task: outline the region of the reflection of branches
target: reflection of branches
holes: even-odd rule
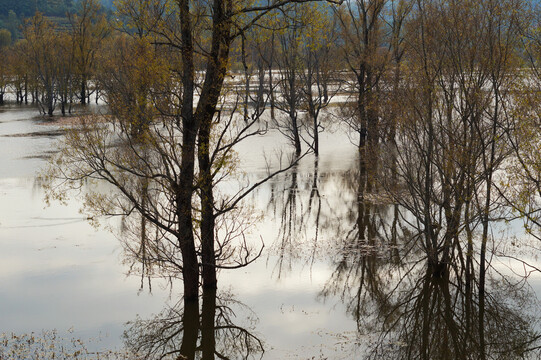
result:
[[[371,349],[371,358],[422,359],[477,359],[482,351],[479,332],[477,326],[480,311],[478,298],[466,296],[465,289],[449,277],[434,277],[426,263],[422,262],[410,271],[411,277],[418,277],[417,281],[402,282],[402,286],[391,294],[395,305],[385,313],[380,313],[379,317],[384,320],[379,340]],[[486,347],[483,351],[491,358],[523,358],[540,339],[532,327],[532,322],[526,318],[522,308],[529,302],[527,295],[516,289],[511,290],[497,286],[490,291],[485,307],[485,325]]]
[[[481,336],[479,332],[480,313],[484,311],[484,336],[486,343],[483,352],[492,358],[521,358],[529,353],[537,351],[541,337],[533,329],[534,324],[527,316],[525,307],[532,302],[521,283],[516,284],[497,271],[496,267],[489,267],[494,277],[491,288],[486,290],[484,306],[480,304],[476,285],[479,281],[479,274],[471,269],[473,265],[480,266],[473,255],[450,254],[449,271],[435,274],[425,255],[412,240],[417,238],[409,225],[399,225],[403,220],[408,220],[408,211],[394,205],[387,212],[384,207],[379,207],[364,194],[364,176],[361,170],[358,192],[357,216],[345,240],[342,254],[331,277],[321,292],[322,297],[338,295],[357,322],[359,331],[373,331],[380,334],[378,340],[370,349],[370,358],[417,359],[478,359],[481,352]],[[473,260],[472,265],[460,260],[463,255]]]
[[[288,173],[289,179],[278,184],[287,184],[281,189],[276,181],[272,185],[268,213],[274,213],[280,220],[278,241],[275,245],[278,256],[277,268],[280,275],[289,268],[286,262],[304,255],[307,262],[313,263],[322,250],[330,247],[334,252],[337,247],[341,249],[362,248],[364,252],[384,246],[385,250],[392,248],[384,240],[375,240],[383,237],[390,239],[394,235],[394,242],[405,230],[401,228],[398,212],[394,216],[393,234],[385,233],[388,214],[388,205],[382,205],[377,196],[371,193],[365,194],[368,184],[367,170],[362,166],[343,173],[319,173],[318,157],[314,157],[313,173],[307,174],[301,171],[301,166],[295,167],[294,171]],[[396,250],[396,244],[389,253],[393,256],[396,263],[400,262]],[[321,241],[327,239],[339,239],[339,243]],[[330,192],[334,193],[332,197],[324,196]],[[341,255],[348,252],[339,250]],[[324,256],[328,259],[328,251]]]
[[[297,176],[298,178],[297,168],[295,167],[291,172],[291,184],[285,189],[284,198],[282,205],[279,235],[278,235],[281,241],[278,264],[278,276],[281,276],[283,270],[290,270],[291,266],[291,263],[287,269],[284,269],[284,260],[290,258],[285,255],[287,251],[292,252],[293,241],[300,231],[302,227],[303,217],[298,215],[298,208],[302,213],[302,202],[297,202],[298,189]]]
[[[318,158],[314,156],[314,165],[313,172],[307,175],[301,171],[297,166],[287,173],[289,181],[272,184],[271,193],[268,212],[280,218],[280,223],[278,235],[278,241],[275,245],[278,253],[278,260],[277,267],[279,276],[290,270],[292,260],[308,249],[307,240],[313,240],[311,254],[307,259],[313,263],[319,246],[320,230],[323,226],[322,219],[332,217],[332,207],[328,203],[325,207],[321,193],[320,182],[327,176],[320,176],[318,168]],[[283,188],[278,185],[286,184]],[[326,223],[333,223],[331,220]]]
[[[342,189],[348,188],[356,194],[355,202],[351,204],[349,230],[342,243],[340,257],[336,264],[335,270],[321,293],[324,298],[334,295],[339,295],[357,322],[360,330],[364,318],[371,309],[366,304],[375,303],[382,311],[390,306],[386,294],[386,286],[388,281],[381,270],[389,271],[391,264],[400,264],[397,240],[399,234],[404,232],[400,230],[398,214],[394,212],[391,225],[386,224],[389,214],[388,209],[390,205],[380,204],[370,199],[375,195],[365,192],[370,191],[371,183],[364,162],[361,158],[358,170],[351,170],[344,176]],[[391,235],[386,229],[391,227]]]
[[[487,342],[483,351],[491,358],[521,358],[533,352],[538,352],[541,338],[534,328],[534,321],[528,318],[527,307],[534,302],[522,283],[514,283],[491,266],[493,279],[491,287],[486,289],[486,303],[480,306],[478,293],[473,285],[479,281],[477,272],[470,273],[471,281],[464,281],[465,265],[457,259],[450,267],[450,271],[436,276],[423,253],[415,252],[407,245],[412,233],[404,230],[397,243],[402,244],[386,258],[386,247],[382,235],[393,231],[375,231],[374,221],[360,211],[357,223],[348,235],[342,256],[336,264],[336,269],[320,294],[325,298],[337,294],[346,305],[348,311],[358,323],[359,331],[372,331],[380,334],[377,342],[370,347],[369,357],[387,359],[478,359],[481,351],[479,328],[479,312],[484,311],[484,337]],[[396,250],[403,260],[408,253],[408,261],[394,262]],[[358,208],[367,212],[369,206],[366,202]],[[386,245],[396,245],[391,237]],[[384,225],[391,228],[394,222]]]
[[[377,195],[370,192],[370,173],[361,161],[359,171],[351,171],[342,176],[341,193],[348,191],[355,192],[355,201],[348,203],[350,219],[348,231],[341,245],[341,253],[335,264],[335,270],[321,292],[323,298],[339,296],[350,314],[357,322],[359,332],[373,332],[380,335],[377,342],[368,349],[371,358],[416,359],[478,359],[483,352],[490,358],[520,358],[537,351],[541,339],[534,329],[534,322],[527,317],[526,306],[532,303],[522,281],[515,283],[487,261],[487,268],[491,272],[485,276],[493,279],[485,289],[485,304],[480,303],[479,283],[480,251],[473,239],[481,235],[472,220],[473,225],[451,238],[445,271],[436,271],[425,249],[419,241],[422,228],[406,208],[396,205],[381,205]],[[462,250],[464,241],[471,246]],[[448,232],[447,228],[434,231]],[[486,257],[490,262],[491,257],[488,253]],[[484,327],[481,335],[480,324]],[[341,228],[338,234],[344,233]]]
[[[130,327],[124,334],[126,347],[146,359],[191,359],[203,357],[203,358],[240,359],[257,358],[262,356],[263,351],[263,345],[260,339],[250,332],[255,320],[253,315],[246,306],[226,296],[221,298],[217,296],[215,291],[205,289],[202,296],[203,301],[201,311],[195,306],[187,306],[181,301],[174,306],[166,309],[153,319],[147,320],[138,319],[130,323]],[[248,328],[233,324],[235,313],[240,311],[248,311]]]
[[[315,229],[314,242],[313,249],[311,259],[312,257],[312,264],[315,259],[315,255],[318,243],[318,237],[319,233],[321,212],[322,206],[322,202],[320,192],[318,186],[319,175],[318,170],[318,159],[317,155],[314,159],[314,171],[313,175],[312,188],[310,194],[307,211],[309,217],[312,213],[312,207],[313,203],[316,203],[315,224]]]
[[[398,249],[401,255],[410,251],[409,262],[394,263],[392,255],[387,261],[382,240],[374,247],[375,242],[370,230],[366,231],[368,238],[364,239],[358,229],[362,229],[363,216],[359,216],[361,227],[348,235],[349,247],[345,247],[342,256],[336,265],[336,269],[321,294],[324,298],[337,294],[346,305],[348,311],[358,322],[359,332],[371,331],[379,335],[376,342],[369,346],[369,357],[376,359],[478,359],[481,352],[481,343],[478,325],[480,312],[484,310],[485,318],[483,325],[486,344],[483,352],[490,358],[523,358],[533,352],[538,355],[541,337],[534,328],[534,320],[529,318],[527,309],[534,301],[521,283],[515,283],[493,270],[492,286],[486,289],[486,300],[484,308],[480,310],[479,294],[466,282],[460,280],[463,265],[459,263],[453,264],[450,271],[435,277],[426,257],[421,253],[411,252],[404,244]],[[474,274],[473,283],[478,283],[478,275]],[[412,234],[404,232],[404,239]],[[366,226],[373,227],[372,220]]]

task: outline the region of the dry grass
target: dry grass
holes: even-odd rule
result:
[[[39,333],[20,334],[6,333],[0,334],[0,359],[33,359],[38,360],[61,359],[66,360],[70,359],[85,360],[118,360],[139,359],[136,355],[123,351],[111,351],[107,350],[98,352],[90,351],[82,340],[77,338],[64,338],[58,335],[57,331],[53,330]]]

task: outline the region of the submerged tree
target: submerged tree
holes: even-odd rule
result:
[[[345,3],[333,8],[339,33],[340,45],[340,55],[347,71],[347,83],[350,99],[341,110],[339,114],[341,120],[347,124],[350,130],[349,135],[351,141],[357,145],[363,161],[366,165],[368,180],[368,193],[376,189],[376,174],[378,170],[378,159],[379,145],[381,138],[381,122],[383,115],[382,106],[383,100],[386,96],[386,85],[383,81],[387,71],[389,60],[389,50],[387,43],[392,44],[387,36],[386,23],[387,0],[358,0]]]
[[[357,144],[360,150],[368,149],[364,153],[365,158],[369,159],[376,150],[376,146],[380,138],[379,121],[381,115],[380,110],[381,83],[388,60],[387,51],[384,46],[384,32],[386,0],[358,0],[345,3],[335,9],[336,16],[342,41],[342,49],[341,54],[348,69],[352,74],[350,85],[352,92],[355,97],[351,111],[345,118],[346,122],[358,136]]]
[[[57,76],[58,78],[56,90],[56,97],[60,104],[61,113],[65,116],[67,108],[71,101],[74,88],[74,80],[73,56],[74,54],[70,36],[66,33],[62,33],[58,35],[56,42],[57,51],[58,71]]]
[[[26,55],[31,66],[32,75],[36,80],[38,90],[41,95],[36,99],[43,112],[50,116],[53,115],[56,105],[56,91],[59,79],[58,75],[59,71],[58,52],[58,35],[53,24],[49,21],[40,13],[36,13],[34,17],[27,21],[23,31],[26,42]]]
[[[280,131],[290,142],[294,147],[296,156],[300,156],[302,151],[301,128],[301,120],[299,114],[301,109],[302,97],[300,74],[303,70],[300,60],[301,35],[305,28],[305,23],[307,19],[306,7],[300,4],[294,4],[283,17],[283,25],[286,30],[282,30],[278,35],[279,46],[279,50],[276,62],[278,66],[279,77],[278,86],[280,96],[275,103],[277,109],[286,114],[285,120],[276,122]]]
[[[336,19],[332,19],[332,13],[314,4],[310,4],[308,15],[312,20],[308,25],[302,36],[301,65],[302,70],[299,74],[302,92],[302,106],[306,112],[305,128],[309,139],[304,140],[315,154],[319,155],[319,134],[323,129],[321,122],[321,113],[330,103],[333,98],[341,89],[341,83],[337,76],[340,63],[331,56],[337,51],[335,44],[338,40],[336,28]]]
[[[15,92],[17,103],[28,103],[29,81],[30,66],[27,57],[26,58],[27,44],[25,40],[19,40],[13,47],[10,53],[12,58],[11,62],[12,87]]]
[[[440,2],[442,1],[418,1],[411,14],[412,18],[407,27],[408,52],[406,56],[408,85],[403,89],[400,105],[402,121],[397,122],[396,143],[388,147],[390,156],[383,162],[395,175],[384,183],[395,201],[411,214],[410,222],[419,245],[427,259],[427,273],[436,278],[452,279],[464,287],[466,305],[475,300],[479,304],[478,313],[474,320],[467,313],[470,328],[475,328],[479,349],[478,358],[487,359],[489,349],[487,337],[488,306],[487,285],[491,264],[488,259],[495,254],[496,241],[495,236],[496,220],[507,218],[501,195],[495,187],[497,173],[503,169],[503,164],[511,159],[509,146],[505,139],[508,128],[507,110],[513,108],[514,100],[509,90],[514,88],[518,77],[518,41],[521,22],[515,9],[522,9],[523,1]]]
[[[101,44],[109,32],[109,26],[104,15],[101,12],[101,5],[99,1],[95,0],[83,0],[78,5],[79,10],[77,14],[69,14],[69,19],[71,28],[70,31],[73,42],[74,57],[73,62],[80,85],[80,90],[79,97],[82,104],[86,104],[89,95],[88,88],[88,82],[94,74],[96,53],[100,50]]]
[[[243,267],[259,255],[245,243],[245,226],[238,225],[245,217],[229,215],[247,194],[266,179],[242,189],[232,195],[221,195],[216,192],[216,184],[235,170],[236,163],[233,146],[246,137],[260,133],[255,119],[247,124],[236,118],[236,103],[224,102],[224,83],[229,67],[229,53],[232,41],[268,13],[288,3],[280,1],[262,5],[221,0],[205,3],[183,0],[176,2],[156,0],[119,1],[118,12],[127,22],[127,27],[137,30],[130,41],[133,45],[118,50],[140,51],[143,55],[121,65],[118,77],[104,75],[110,86],[107,95],[114,120],[112,124],[96,122],[92,117],[67,135],[64,148],[51,169],[51,179],[59,178],[65,182],[52,182],[50,194],[62,197],[65,189],[79,186],[90,181],[104,181],[115,189],[110,192],[92,192],[86,196],[86,206],[97,215],[123,215],[125,223],[137,237],[137,242],[131,242],[131,254],[145,265],[144,274],[150,275],[164,273],[168,276],[183,278],[184,308],[198,308],[200,277],[203,289],[214,290],[217,286],[217,269]],[[234,229],[220,233],[216,222],[225,222]]]

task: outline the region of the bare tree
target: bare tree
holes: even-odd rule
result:
[[[43,112],[50,116],[53,115],[56,105],[56,94],[58,79],[58,68],[57,53],[58,45],[57,36],[53,24],[43,17],[41,13],[36,13],[36,15],[27,22],[23,31],[27,44],[27,50],[26,54],[29,62],[32,66],[33,75],[36,79],[39,90],[42,96],[36,99]]]
[[[322,110],[326,108],[337,93],[343,89],[338,74],[340,62],[331,56],[338,50],[334,45],[337,41],[336,19],[331,18],[331,14],[316,5],[310,8],[310,18],[315,19],[307,25],[301,51],[301,66],[302,70],[300,74],[302,94],[302,106],[306,112],[306,132],[311,140],[304,140],[315,154],[319,155],[319,134],[323,129],[320,116]]]
[[[109,27],[103,13],[101,13],[101,5],[99,1],[93,0],[83,0],[78,4],[79,10],[77,14],[68,14],[69,20],[71,27],[71,34],[73,42],[74,57],[73,61],[78,75],[80,86],[80,90],[79,97],[82,104],[86,104],[89,95],[88,88],[88,82],[91,78],[95,69],[95,63],[96,53],[100,50],[100,46],[103,40],[109,33]]]
[[[147,56],[132,61],[143,61],[134,69],[147,86],[143,92],[133,92],[138,98],[127,103],[110,101],[111,111],[116,120],[110,125],[88,121],[67,136],[65,147],[52,168],[52,177],[60,177],[68,188],[92,180],[108,182],[116,190],[106,194],[95,192],[86,197],[88,207],[98,215],[122,215],[128,223],[145,225],[132,227],[139,243],[133,243],[132,254],[145,260],[150,272],[162,270],[183,280],[184,306],[198,308],[200,280],[204,289],[217,289],[217,269],[245,266],[260,254],[249,250],[240,226],[238,239],[241,245],[238,250],[225,244],[231,244],[230,233],[225,239],[217,238],[216,222],[235,211],[243,198],[272,175],[240,189],[237,193],[221,199],[215,191],[216,183],[233,171],[233,146],[246,137],[259,134],[259,128],[252,128],[257,119],[247,124],[236,122],[237,102],[227,110],[224,101],[224,84],[229,65],[229,53],[233,40],[271,11],[287,5],[290,1],[241,6],[229,0],[216,0],[211,3],[202,3],[183,0],[170,4],[159,1],[140,0],[135,4],[131,1],[118,1],[118,10],[140,33],[134,34]],[[65,194],[61,185],[55,194],[61,198]],[[222,257],[228,259],[229,263],[219,262]],[[110,91],[106,92],[112,99],[115,95]],[[139,127],[140,119],[145,126]]]
[[[510,154],[504,139],[507,123],[504,110],[513,106],[509,91],[515,78],[519,22],[516,13],[506,10],[521,7],[523,2],[517,1],[496,2],[488,0],[474,3],[444,3],[436,1],[417,1],[411,21],[408,25],[408,61],[410,68],[407,74],[409,85],[405,90],[407,94],[400,104],[402,121],[398,122],[396,146],[388,152],[396,154],[396,161],[387,166],[396,166],[398,188],[393,177],[386,185],[396,202],[413,214],[411,225],[418,233],[418,240],[427,258],[427,265],[432,277],[447,277],[450,271],[458,281],[464,283],[468,302],[476,296],[479,302],[478,317],[469,326],[478,328],[480,348],[479,358],[486,359],[486,281],[489,268],[488,253],[495,240],[493,236],[494,221],[507,215],[495,187],[495,175]]]
[[[343,42],[342,55],[353,78],[351,87],[356,97],[354,112],[346,119],[352,130],[356,131],[359,137],[358,144],[360,148],[367,144],[373,149],[379,140],[379,87],[387,61],[387,55],[383,45],[383,14],[387,0],[361,0],[346,3],[335,9]]]
[[[287,23],[288,30],[283,32],[278,35],[280,51],[276,61],[278,66],[279,78],[278,87],[279,91],[279,100],[274,102],[277,109],[285,113],[287,117],[284,121],[277,121],[278,128],[283,135],[289,139],[295,150],[295,154],[299,157],[302,151],[301,138],[301,125],[299,117],[299,111],[301,106],[302,94],[299,75],[303,71],[299,58],[300,54],[299,50],[300,46],[299,39],[304,26],[303,21],[303,6],[300,4],[294,4],[289,9],[289,14],[284,19]]]

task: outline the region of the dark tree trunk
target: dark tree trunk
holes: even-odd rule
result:
[[[193,228],[192,205],[195,153],[195,146],[196,130],[193,123],[185,120],[183,132],[183,148],[179,182],[177,190],[176,207],[177,205],[177,215],[179,226],[179,234],[178,239],[183,261],[183,268],[182,266],[184,289],[184,295],[185,301],[194,301],[198,298],[199,276],[199,266],[197,258]]]
[[[271,119],[275,121],[275,104],[273,84],[272,64],[270,61],[268,70],[269,82],[269,98],[271,114]]]
[[[84,75],[81,81],[81,91],[80,95],[81,99],[81,104],[86,105],[87,91],[86,82],[86,78]]]
[[[297,157],[300,156],[302,150],[301,147],[301,143],[299,131],[299,128],[297,120],[297,116],[295,112],[291,112],[290,115],[292,129],[294,141],[295,153]]]
[[[231,3],[222,1],[215,1],[213,8],[214,13],[213,18],[212,45],[200,99],[196,111],[196,117],[200,125],[199,132],[199,164],[201,176],[201,200],[202,204],[201,223],[202,256],[203,264],[203,287],[209,289],[216,289],[217,284],[216,275],[216,265],[214,243],[214,207],[212,165],[210,158],[210,136],[212,123],[216,110],[217,103],[222,89],[224,79],[226,74],[231,40],[230,35],[231,23],[226,14]]]
[[[313,114],[312,117],[313,118],[314,144],[313,149],[316,156],[320,155],[319,154],[319,136],[318,131],[319,133],[319,128],[318,124],[317,115]]]
[[[48,94],[47,97],[47,112],[48,116],[53,116],[55,106],[54,105],[54,100],[52,94]]]
[[[359,150],[360,152],[364,148],[366,144],[367,130],[365,122],[364,109],[364,92],[360,92],[358,97],[357,104],[358,110],[357,108],[359,119],[360,124],[359,137]]]
[[[182,47],[181,51],[183,67],[183,77],[182,81],[184,94],[181,113],[182,125],[182,150],[179,179],[175,190],[176,194],[176,207],[178,223],[178,240],[183,262],[182,268],[184,289],[184,302],[186,306],[198,301],[199,275],[199,266],[195,246],[193,229],[192,200],[194,185],[195,145],[198,127],[193,114],[194,72],[193,45],[191,16],[189,10],[189,0],[178,0],[181,27]]]
[[[264,109],[265,104],[264,97],[264,84],[265,70],[263,66],[263,62],[260,58],[260,60],[258,60],[258,88],[256,102],[256,114],[260,115]]]
[[[179,359],[183,359],[194,360],[197,347],[197,342],[199,330],[199,303],[197,298],[193,301],[184,301],[184,312],[182,317],[183,329],[184,329],[180,351],[180,355]]]
[[[28,80],[26,76],[25,75],[24,88],[24,94],[25,104],[28,104]]]
[[[202,360],[214,360],[215,358],[216,343],[215,328],[216,304],[216,290],[210,289],[203,289],[203,299],[201,319],[202,319],[201,332]]]
[[[199,150],[198,154],[199,158],[200,177],[201,205],[201,222],[200,227],[201,231],[202,251],[202,276],[204,289],[217,289],[215,249],[214,244],[214,207],[213,184],[211,164],[209,155],[210,135],[211,121],[203,121],[199,131]]]
[[[243,67],[244,71],[245,83],[244,106],[244,121],[248,121],[248,109],[250,93],[250,78],[249,69],[246,61],[245,42],[245,38],[243,35],[241,38],[242,60]]]
[[[296,74],[295,68],[290,69],[288,83],[289,81],[289,92],[288,96],[289,106],[289,115],[291,123],[290,125],[295,149],[295,153],[297,157],[300,156],[302,150],[297,116],[297,100],[298,102]]]

